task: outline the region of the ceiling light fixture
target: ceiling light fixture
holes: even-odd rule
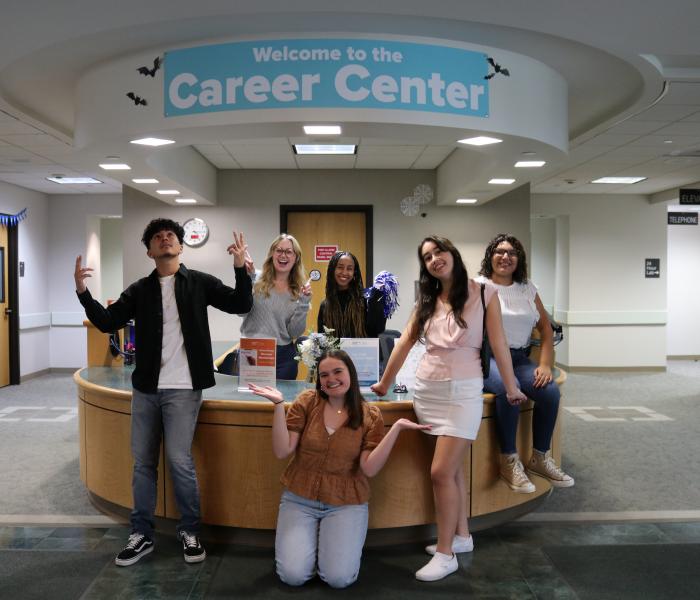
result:
[[[303,125],[304,132],[308,135],[341,135],[341,127],[338,125]]]
[[[105,182],[89,177],[69,177],[61,175],[55,175],[45,178],[48,180],[60,184],[102,184]]]
[[[648,178],[645,177],[636,177],[632,176],[628,177],[616,177],[612,176],[610,177],[604,177],[591,181],[591,183],[598,184],[632,184],[637,183]]]
[[[479,201],[475,198],[460,198],[456,200],[457,205],[458,204],[474,204],[478,202]]]
[[[544,166],[547,162],[538,160],[536,161],[517,161],[514,166],[518,168],[538,168]]]
[[[179,195],[180,191],[172,189],[164,189],[162,190],[157,190],[157,193],[161,195]]]
[[[154,178],[135,178],[131,180],[133,183],[142,184],[156,184],[160,181]]]
[[[515,182],[515,179],[505,178],[493,178],[488,181],[489,184],[500,185],[509,185]]]
[[[101,169],[108,170],[129,170],[132,168],[128,164],[122,163],[103,163],[99,165]]]
[[[175,199],[175,202],[181,204],[193,204],[197,203],[197,200],[193,198],[179,198]]]
[[[356,154],[357,146],[353,144],[348,145],[318,144],[294,144],[293,147],[295,154],[300,155],[352,155]]]
[[[131,140],[130,143],[139,145],[143,145],[155,147],[172,144],[176,142],[173,140],[163,139],[151,137],[144,138],[135,140]]]
[[[476,146],[481,146],[499,143],[501,143],[503,140],[486,136],[478,136],[476,137],[463,139],[458,141],[458,143],[466,144]]]

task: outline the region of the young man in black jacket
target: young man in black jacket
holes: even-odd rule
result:
[[[202,562],[207,555],[199,540],[200,518],[199,491],[191,448],[204,388],[215,386],[211,342],[207,314],[209,305],[231,314],[247,313],[252,307],[252,287],[245,268],[246,245],[242,234],[234,233],[234,242],[227,249],[234,259],[235,290],[210,274],[188,269],[180,261],[184,232],[180,224],[168,219],[154,219],[145,229],[142,240],[156,267],[152,273],[129,286],[116,302],[105,308],[90,295],[85,282],[93,269],[82,267],[82,256],[77,256],[74,275],[77,294],[89,320],[101,331],[110,332],[120,329],[132,318],[135,322],[135,368],[132,376],[131,447],[134,463],[132,487],[134,506],[131,516],[132,531],[126,546],[114,560],[118,566],[129,566],[152,551],[159,447],[163,435],[166,457],[174,484],[177,506],[181,516],[176,532],[183,545],[184,560],[189,563]]]

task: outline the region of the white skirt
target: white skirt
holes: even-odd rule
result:
[[[483,379],[479,377],[457,380],[435,381],[422,379],[417,377],[415,385],[413,398],[414,410],[420,424],[432,424],[432,429],[424,432],[433,435],[443,435],[475,440],[480,426],[483,409]]]

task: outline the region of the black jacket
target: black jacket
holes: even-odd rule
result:
[[[182,263],[175,277],[175,294],[193,389],[198,390],[214,386],[213,361],[207,311],[208,304],[230,314],[249,312],[252,306],[252,292],[251,281],[244,267],[235,269],[236,289],[225,285],[221,280],[204,272],[189,270]],[[93,298],[88,290],[78,296],[88,318],[100,331],[111,332],[122,328],[132,318],[135,322],[135,369],[132,376],[132,386],[143,393],[156,393],[159,376],[162,346],[163,320],[161,291],[157,272],[155,269],[150,275],[135,282],[122,293],[117,301],[106,308]]]

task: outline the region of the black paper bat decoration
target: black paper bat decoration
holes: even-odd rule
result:
[[[143,105],[143,106],[147,106],[147,100],[138,96],[133,92],[129,92],[125,95],[132,100],[136,106]]]
[[[503,68],[490,57],[487,58],[488,63],[496,70],[492,73],[490,73],[485,76],[484,79],[488,80],[492,78],[499,73],[503,75],[508,77],[510,75],[508,69]]]
[[[153,60],[153,67],[151,70],[149,67],[145,66],[140,67],[137,69],[140,74],[147,76],[155,77],[156,72],[158,71],[161,65],[161,59],[159,55]]]

